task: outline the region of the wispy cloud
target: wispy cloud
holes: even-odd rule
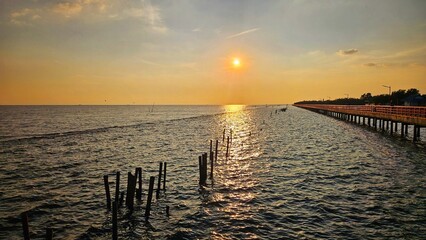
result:
[[[341,56],[349,55],[353,55],[359,52],[357,49],[348,49],[346,50],[340,50],[336,53]]]
[[[165,33],[169,30],[165,24],[159,7],[152,5],[150,1],[144,0],[126,5],[118,4],[114,1],[104,0],[66,0],[57,3],[47,4],[39,8],[24,8],[11,12],[9,17],[12,24],[19,25],[31,25],[36,20],[43,19],[46,21],[53,20],[58,17],[69,18],[80,18],[101,20],[108,21],[113,20],[118,21],[131,18],[141,20],[142,24],[143,24],[154,32],[161,33]]]
[[[64,3],[59,3],[54,6],[52,10],[56,13],[60,14],[68,18],[74,16],[78,15],[82,11],[83,7],[81,3],[77,2],[62,2]]]
[[[39,10],[37,9],[23,8],[23,9],[15,11],[10,14],[10,22],[17,25],[28,25],[35,20],[40,19]]]
[[[236,34],[231,35],[225,38],[228,39],[229,39],[241,36],[247,34],[260,30],[260,28],[254,28],[252,29],[246,30]]]

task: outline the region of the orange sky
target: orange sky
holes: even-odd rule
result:
[[[389,91],[381,85],[391,85],[393,90],[415,88],[426,94],[426,1],[269,1],[265,2],[231,1],[190,1],[174,2],[162,1],[70,0],[59,3],[55,1],[0,1],[0,104],[227,104],[271,104],[290,103],[301,100],[310,100],[342,98],[347,94],[351,97],[358,97],[364,93],[381,94]],[[234,58],[239,58],[242,66],[235,68],[232,63]]]

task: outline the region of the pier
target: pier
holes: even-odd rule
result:
[[[413,141],[420,141],[420,129],[426,126],[426,107],[408,106],[389,106],[367,105],[338,105],[316,104],[295,104],[294,106],[302,108],[332,117],[366,126],[372,127],[376,130],[387,131],[392,135],[400,130],[400,136],[405,138],[408,134],[408,126],[413,125]]]

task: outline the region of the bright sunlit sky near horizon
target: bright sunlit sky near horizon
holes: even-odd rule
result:
[[[364,93],[381,94],[389,91],[381,85],[390,85],[393,90],[415,88],[426,94],[426,1],[420,0],[336,0],[242,1],[180,0],[137,1],[121,0],[66,0],[62,1],[34,0],[0,0],[0,104],[269,104],[290,103],[301,100],[312,100],[341,98],[346,96],[357,97]]]

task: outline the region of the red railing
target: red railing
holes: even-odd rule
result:
[[[356,111],[360,112],[379,113],[390,114],[395,115],[408,116],[422,118],[426,118],[426,107],[406,106],[391,106],[369,105],[340,105],[306,104],[294,104],[297,106],[310,109],[318,109],[338,112],[343,111]]]

